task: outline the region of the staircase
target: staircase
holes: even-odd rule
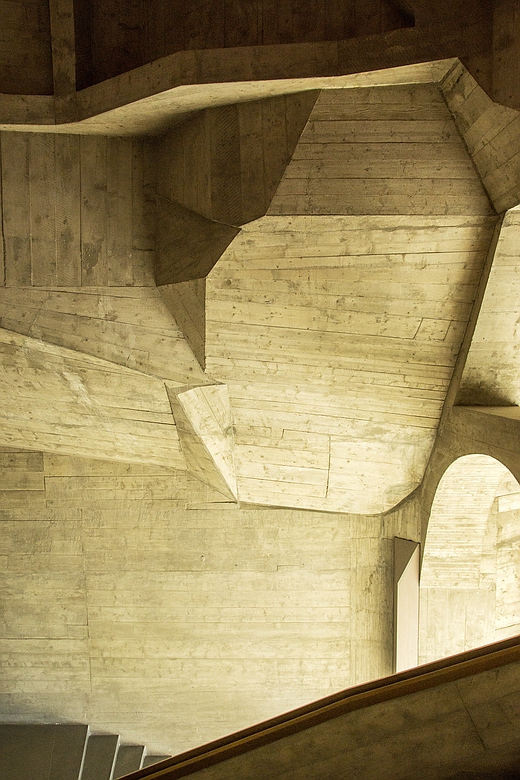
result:
[[[146,746],[121,743],[119,735],[92,733],[86,724],[45,724],[5,723],[0,725],[0,780],[36,780],[40,778],[47,780],[115,780],[137,770],[148,767],[169,757],[164,755],[146,755]]]
[[[518,636],[349,689],[174,757],[145,756],[142,745],[119,745],[119,737],[107,734],[90,734],[87,725],[0,724],[0,780],[112,780],[124,776],[126,780],[176,780],[187,777],[216,780],[376,780],[520,780],[520,640]]]
[[[277,780],[383,780],[520,780],[520,637],[514,637],[346,690],[162,762],[153,768],[136,770],[125,780],[177,780],[188,776],[194,780]]]

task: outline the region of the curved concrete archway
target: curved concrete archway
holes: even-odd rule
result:
[[[459,458],[450,465],[439,482],[433,503],[425,545],[420,588],[419,661],[422,663],[491,642],[520,631],[520,485],[505,465],[488,455],[470,454]]]

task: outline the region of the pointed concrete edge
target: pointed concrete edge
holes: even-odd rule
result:
[[[119,735],[107,734],[91,733],[87,742],[84,761],[81,776],[81,780],[112,780],[114,768],[120,740]]]
[[[205,365],[205,314],[206,278],[202,278],[160,286],[158,288],[162,297],[180,329],[200,366],[204,371]]]
[[[228,387],[224,384],[207,385],[190,388],[174,388],[166,384],[167,390],[188,472],[234,501],[238,501],[237,481],[235,459],[234,431]]]

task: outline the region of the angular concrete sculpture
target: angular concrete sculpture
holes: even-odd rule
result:
[[[191,388],[181,392],[169,387],[168,392],[188,472],[233,500],[238,500],[234,447],[234,436],[228,387],[222,384]]]

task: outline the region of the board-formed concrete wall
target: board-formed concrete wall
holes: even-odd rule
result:
[[[392,672],[392,536],[417,537],[413,505],[382,518],[256,507],[240,509],[179,470],[4,449],[0,450],[1,591],[5,606],[0,651],[5,661],[0,692],[0,708],[3,720],[70,720],[90,723],[92,728],[119,732],[125,741],[147,740],[148,749],[174,753],[244,727],[350,685]]]

